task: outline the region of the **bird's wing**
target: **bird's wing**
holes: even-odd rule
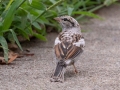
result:
[[[82,46],[83,48],[85,45],[85,43],[84,38],[82,38],[76,42],[75,43],[71,43],[63,41],[63,42],[58,39],[60,38],[56,38],[55,43],[54,49],[55,51],[56,57],[60,59],[60,60],[63,59],[67,60],[68,59],[73,59],[82,52],[83,52]]]

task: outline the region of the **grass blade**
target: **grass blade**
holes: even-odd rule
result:
[[[80,14],[85,15],[90,17],[102,19],[101,17],[93,13],[85,11],[80,11],[76,12],[73,12],[73,14]]]
[[[0,43],[2,46],[4,53],[4,57],[6,62],[8,62],[8,47],[6,39],[2,36],[0,36]]]
[[[47,41],[46,37],[41,35],[42,34],[34,33],[34,36],[39,39],[43,41]]]
[[[32,3],[29,3],[30,6],[36,9],[41,10],[45,10],[46,9],[45,5],[38,0],[33,0]]]
[[[14,1],[9,9],[8,9],[3,21],[3,25],[2,29],[5,30],[9,29],[10,26],[13,20],[15,12],[16,12],[16,9],[20,6],[18,5],[22,5],[20,4],[24,2],[27,0],[18,0]],[[3,13],[6,12],[5,10]]]
[[[5,10],[9,10],[8,9],[14,0],[10,0],[8,4],[9,5],[7,5]]]
[[[21,50],[23,50],[19,42],[15,32],[11,29],[10,30],[12,34],[14,39]]]
[[[74,10],[74,8],[68,7],[67,6],[68,14],[69,15],[71,15],[73,10]]]
[[[89,11],[89,12],[93,12],[103,7],[104,7],[104,5],[100,5],[90,10]],[[84,17],[86,15],[82,15],[76,18],[78,21],[79,19]]]
[[[117,1],[119,0],[105,0],[104,3],[104,5],[108,6]]]

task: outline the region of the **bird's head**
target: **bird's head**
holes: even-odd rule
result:
[[[79,27],[79,24],[73,17],[69,16],[65,15],[67,16],[62,16],[54,18],[54,19],[60,23],[63,29],[66,28],[64,29],[70,28]]]

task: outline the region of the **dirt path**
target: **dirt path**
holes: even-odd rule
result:
[[[77,68],[79,72],[76,76],[73,72],[73,67],[69,67],[67,68],[67,72],[65,74],[65,82],[63,83],[51,83],[49,80],[54,67],[54,63],[52,55],[52,49],[54,38],[55,38],[57,34],[53,33],[49,34],[48,38],[51,39],[46,43],[42,43],[38,40],[32,40],[32,42],[27,42],[21,45],[25,48],[30,49],[31,52],[36,54],[35,55],[31,57],[27,57],[18,59],[15,61],[10,65],[0,65],[0,90],[120,90],[120,6],[114,5],[111,6],[106,8],[101,9],[101,10],[97,13],[105,19],[103,20],[91,19],[90,21],[86,23],[81,25],[82,30],[83,29],[87,31],[83,33],[86,41],[86,45],[84,53],[81,55],[80,59],[76,64]]]

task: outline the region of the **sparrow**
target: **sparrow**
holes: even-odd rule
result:
[[[64,16],[62,16],[54,18],[61,26],[62,27],[62,31],[56,38],[54,44],[54,50],[56,62],[56,68],[54,72],[51,77],[50,81],[53,82],[64,82],[64,74],[67,66],[73,65],[75,72],[75,73],[79,73],[78,72],[74,64],[75,64],[76,60],[75,58],[79,56],[82,53],[85,46],[85,41],[83,35],[82,37],[81,29],[79,24],[73,17],[66,15]]]

